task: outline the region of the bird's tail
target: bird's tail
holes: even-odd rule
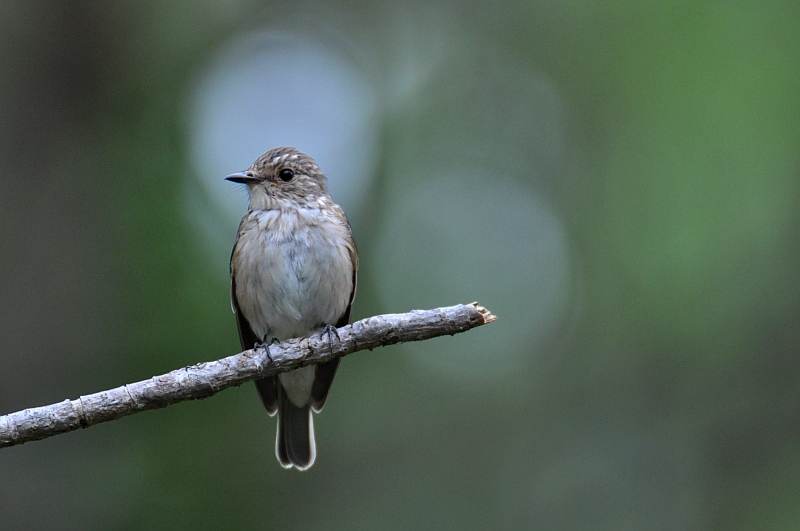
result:
[[[301,407],[295,406],[289,399],[282,385],[278,381],[278,422],[276,440],[276,455],[281,464],[285,468],[295,467],[300,470],[305,470],[311,467],[315,460],[316,452],[312,413],[309,405]]]

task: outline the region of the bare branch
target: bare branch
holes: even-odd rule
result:
[[[332,333],[323,332],[307,338],[289,340],[262,348],[247,351],[215,361],[201,363],[148,379],[109,390],[46,406],[27,409],[0,417],[0,448],[17,445],[119,418],[141,411],[159,408],[187,400],[206,398],[226,388],[239,385],[258,378],[292,370],[305,365],[323,362],[358,351],[403,342],[423,340],[443,335],[453,335],[493,321],[497,318],[477,303],[427,310],[418,310],[403,314],[387,314],[368,318],[338,329],[333,329]]]

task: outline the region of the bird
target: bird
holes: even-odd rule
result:
[[[349,324],[357,283],[358,253],[349,222],[342,208],[332,200],[325,176],[313,158],[293,147],[278,147],[263,154],[245,171],[228,175],[225,180],[246,185],[249,196],[249,206],[239,225],[230,260],[231,288],[231,306],[235,315],[242,349],[251,349],[292,338],[309,336],[315,333]],[[282,467],[308,470],[316,460],[316,445],[312,412],[322,411],[340,361],[337,359],[258,379],[254,382],[262,402],[270,416],[277,414],[275,453]]]

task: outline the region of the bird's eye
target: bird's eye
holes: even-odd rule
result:
[[[292,180],[294,176],[294,172],[292,170],[288,169],[284,169],[279,172],[279,177],[282,181],[287,182],[291,181]]]

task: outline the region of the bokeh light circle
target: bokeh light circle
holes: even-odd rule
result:
[[[356,216],[364,202],[364,195],[374,171],[377,149],[377,105],[374,89],[359,67],[340,47],[302,35],[279,32],[259,32],[239,36],[225,46],[199,75],[189,98],[190,154],[199,186],[186,186],[188,210],[205,239],[221,244],[231,239],[246,204],[246,193],[239,187],[223,180],[226,175],[246,168],[262,153],[276,146],[294,146],[314,157],[328,177],[332,195],[351,216]]]
[[[379,241],[375,267],[379,294],[385,306],[395,311],[434,307],[478,300],[499,316],[499,320],[488,327],[443,341],[426,341],[409,347],[410,356],[427,370],[461,379],[496,377],[512,374],[524,368],[537,356],[537,347],[563,312],[569,291],[569,257],[566,233],[560,219],[549,205],[530,188],[506,176],[480,172],[474,168],[434,174],[409,187],[397,187],[385,206],[388,213]]]

